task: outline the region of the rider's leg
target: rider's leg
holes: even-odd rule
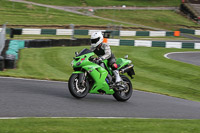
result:
[[[119,70],[117,69],[118,67],[117,63],[116,65],[116,60],[114,54],[113,55],[112,53],[111,58],[108,59],[108,65],[112,68],[113,72],[113,73],[115,77],[116,78],[115,83],[121,82],[122,80],[119,74]]]
[[[116,63],[114,63],[112,67],[113,73],[114,74],[116,79],[115,82],[116,83],[118,83],[122,81],[122,80],[119,74],[119,70],[117,70],[118,67]]]
[[[117,70],[118,66],[116,63],[115,57],[113,55],[112,57],[114,58],[111,58],[107,61],[109,61],[109,65],[110,65],[113,71],[113,73],[115,77],[115,83],[118,87],[119,85],[118,90],[124,90],[124,88],[121,81],[122,81],[121,77],[120,76],[118,68]]]

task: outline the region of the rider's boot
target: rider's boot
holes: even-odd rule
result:
[[[119,90],[124,90],[123,86],[122,88],[121,85],[122,80],[119,74],[119,71],[118,70],[114,70],[113,73],[116,79],[115,81],[116,85],[120,85]]]

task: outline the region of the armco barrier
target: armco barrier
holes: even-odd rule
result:
[[[11,35],[9,36],[20,35],[73,35],[74,32],[74,35],[90,35],[94,32],[99,31],[106,32],[110,32],[111,34],[111,36],[174,36],[174,32],[164,31],[126,31],[120,30],[122,31],[114,30],[91,30],[75,29],[74,31],[71,29],[33,29],[27,28],[19,29],[21,28],[13,29],[15,28],[8,29],[7,27],[6,33],[9,34]],[[1,31],[1,27],[0,29]]]
[[[89,31],[87,30],[75,30],[74,33],[74,35],[88,35]]]
[[[183,42],[170,42],[158,41],[154,41],[138,40],[127,40],[111,39],[107,39],[107,43],[112,46],[120,46],[124,45],[129,46],[139,46],[152,47],[156,47],[171,48],[187,48],[196,49],[200,49],[200,43]]]
[[[191,34],[196,35],[200,35],[200,30],[186,29],[180,29],[180,32],[183,33]]]
[[[56,29],[41,29],[41,34],[52,35],[56,35]]]
[[[120,40],[120,45],[133,46],[134,46],[134,40]]]

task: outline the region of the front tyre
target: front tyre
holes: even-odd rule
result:
[[[126,86],[126,89],[121,91],[115,91],[114,95],[113,93],[114,98],[118,101],[127,101],[131,96],[133,91],[132,88],[132,84],[130,80],[124,75],[120,75],[123,81],[124,81],[124,85]]]
[[[89,83],[86,79],[86,82],[81,85],[77,83],[80,83],[78,82],[79,76],[78,74],[72,74],[69,80],[68,85],[69,90],[73,97],[74,96],[76,98],[83,98],[88,94],[89,90]]]

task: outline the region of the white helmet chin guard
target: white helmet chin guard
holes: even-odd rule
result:
[[[91,45],[92,47],[96,47],[103,42],[103,36],[101,32],[94,32],[93,34],[92,32],[91,39]]]

